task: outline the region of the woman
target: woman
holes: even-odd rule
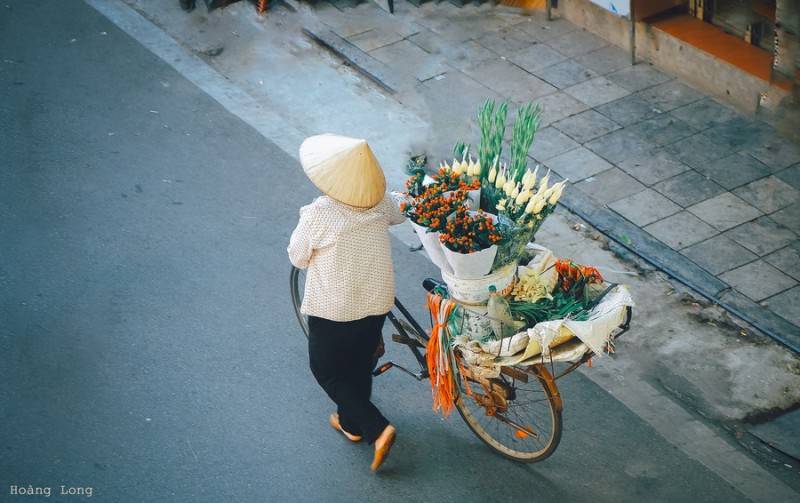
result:
[[[387,457],[396,435],[395,429],[370,400],[372,376],[377,354],[382,348],[382,328],[387,313],[393,305],[395,287],[388,227],[405,221],[402,213],[387,193],[384,173],[365,140],[327,134],[307,138],[300,147],[300,161],[308,177],[325,194],[300,210],[300,220],[291,237],[288,252],[293,265],[307,270],[304,296],[301,311],[309,317],[309,360],[313,375],[338,408],[329,418],[330,425],[351,441],[358,442],[363,438],[374,447],[373,471],[377,470]]]

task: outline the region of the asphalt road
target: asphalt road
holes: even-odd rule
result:
[[[691,460],[596,385],[576,373],[563,381],[565,433],[555,456],[539,465],[517,465],[490,453],[456,416],[444,421],[430,411],[430,389],[400,373],[387,373],[376,382],[376,402],[399,429],[399,440],[383,472],[371,474],[369,447],[349,444],[326,425],[331,406],[307,369],[305,342],[295,321],[287,290],[288,265],[285,248],[300,207],[316,195],[293,159],[255,132],[81,1],[5,2],[0,7],[0,497],[0,501],[76,501],[81,497],[26,497],[10,495],[11,485],[93,487],[92,501],[136,502],[379,501],[741,501],[745,498],[701,465]],[[395,243],[400,297],[419,311],[422,306],[421,278],[435,273],[426,261]],[[391,357],[411,363],[403,348],[389,348]]]

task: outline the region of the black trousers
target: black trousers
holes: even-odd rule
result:
[[[336,404],[341,426],[348,432],[357,435],[362,435],[369,443],[373,443],[389,423],[370,400],[372,385],[372,372],[376,363],[375,353],[382,341],[381,333],[386,315],[372,316],[349,322],[337,322],[313,316],[309,317],[309,358],[311,371],[319,384]]]

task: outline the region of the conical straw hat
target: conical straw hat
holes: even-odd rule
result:
[[[330,134],[323,134],[307,138],[300,147],[299,154],[301,163],[306,174],[319,189],[333,199],[351,206],[362,208],[371,208],[383,199],[387,187],[384,174],[376,158],[365,140]]]

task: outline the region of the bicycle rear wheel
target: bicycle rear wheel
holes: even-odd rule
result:
[[[289,280],[290,284],[290,294],[296,316],[305,336],[308,337],[309,333],[308,317],[300,312],[304,292],[305,282],[305,271],[302,270],[295,267],[292,267]]]
[[[462,376],[459,383],[459,395],[456,401],[456,408],[473,433],[492,449],[507,458],[518,462],[531,463],[542,461],[552,455],[560,442],[562,431],[561,401],[554,383],[551,389],[547,382],[548,372],[545,368],[541,368],[543,377],[528,374],[528,383],[501,375],[499,379],[513,391],[511,398],[507,402],[507,409],[488,416],[487,409],[475,399],[485,391],[474,381],[467,382]]]

